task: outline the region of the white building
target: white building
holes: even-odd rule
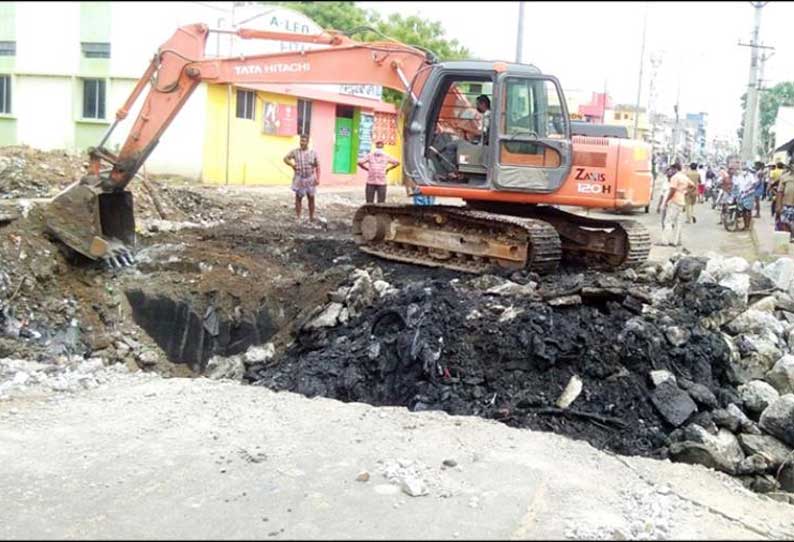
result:
[[[286,32],[313,33],[320,29],[313,22],[291,10],[252,2],[5,2],[0,5],[0,145],[23,144],[42,149],[82,150],[99,143],[160,45],[170,38],[178,27],[194,23],[205,23],[211,28],[231,29],[237,26]],[[146,164],[147,172],[165,172],[201,179],[207,120],[207,85],[201,83],[165,132]],[[207,41],[205,56],[278,52],[306,46],[290,42],[268,42],[233,39],[228,35],[213,34]],[[114,131],[106,147],[112,150],[123,144],[147,94],[145,89],[136,105]],[[381,87],[342,89],[326,85],[318,88],[380,100]]]

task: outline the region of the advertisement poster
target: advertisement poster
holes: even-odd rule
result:
[[[359,144],[358,155],[359,159],[366,157],[373,147],[373,134],[374,116],[370,114],[366,114],[362,113],[360,117],[359,128]]]
[[[397,131],[397,120],[396,115],[385,113],[376,113],[374,121],[373,139],[376,141],[380,140],[384,142],[385,145],[393,145],[396,143]]]
[[[271,102],[264,102],[263,113],[263,133],[270,135],[276,135],[278,130],[279,121],[278,120],[278,104]]]
[[[297,110],[295,106],[291,105],[280,104],[277,108],[277,136],[293,136],[297,134]]]

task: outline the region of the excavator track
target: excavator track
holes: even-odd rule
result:
[[[541,221],[527,218],[496,214],[452,206],[428,206],[369,204],[357,209],[353,223],[354,238],[362,251],[387,259],[433,267],[440,267],[473,273],[484,273],[495,267],[506,269],[528,269],[540,273],[550,273],[557,269],[561,256],[560,238],[552,226]]]
[[[632,220],[615,220],[597,219],[566,212],[552,207],[509,204],[494,205],[488,202],[468,202],[468,207],[493,212],[497,210],[508,215],[534,219],[549,223],[555,228],[561,239],[563,260],[581,264],[593,269],[616,270],[640,266],[646,261],[650,251],[651,243],[649,232],[642,224]]]

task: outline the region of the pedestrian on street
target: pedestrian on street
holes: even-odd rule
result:
[[[718,224],[723,224],[722,219],[726,205],[728,204],[733,193],[734,179],[736,175],[736,166],[734,162],[729,160],[726,168],[720,170],[720,195],[718,203],[720,206],[720,219]]]
[[[776,220],[775,231],[788,231],[790,235],[790,242],[794,242],[794,171],[790,168],[784,168],[778,179],[778,186],[775,204],[775,216]]]
[[[769,175],[770,182],[769,184],[769,188],[771,203],[771,207],[772,217],[777,216],[776,210],[777,206],[777,193],[779,189],[779,181],[785,169],[784,163],[778,161],[775,166],[771,171]]]
[[[670,168],[675,172],[670,179],[670,187],[664,203],[664,207],[666,212],[665,224],[662,236],[662,245],[671,246],[680,246],[682,230],[685,217],[685,210],[687,202],[686,198],[687,194],[691,192],[695,185],[689,177],[681,172],[682,166],[678,163],[676,163]]]
[[[305,134],[300,136],[300,147],[292,150],[284,157],[283,162],[293,169],[294,174],[291,188],[295,194],[295,207],[296,219],[300,221],[302,208],[302,199],[305,195],[308,200],[309,218],[311,223],[315,223],[315,200],[316,188],[319,184],[320,168],[316,152],[308,147],[309,141],[309,136]]]
[[[752,163],[747,161],[743,170],[736,175],[734,182],[733,192],[740,210],[741,210],[744,224],[744,229],[748,231],[751,225],[755,200],[755,191],[757,180],[752,170]]]
[[[686,175],[692,182],[692,186],[688,190],[686,197],[686,211],[687,223],[696,223],[696,219],[694,215],[694,206],[697,201],[698,195],[698,188],[701,183],[701,177],[697,170],[697,163],[692,162],[689,166]]]
[[[376,195],[378,203],[385,203],[387,191],[386,176],[389,171],[399,166],[400,162],[387,154],[383,150],[383,141],[377,141],[375,150],[359,161],[358,165],[368,172],[368,176],[365,189],[365,197],[367,203],[373,203]]]

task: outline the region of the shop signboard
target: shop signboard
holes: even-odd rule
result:
[[[371,152],[373,145],[372,137],[374,121],[374,115],[362,113],[360,117],[359,126],[359,144],[358,155],[359,159],[366,157]]]

